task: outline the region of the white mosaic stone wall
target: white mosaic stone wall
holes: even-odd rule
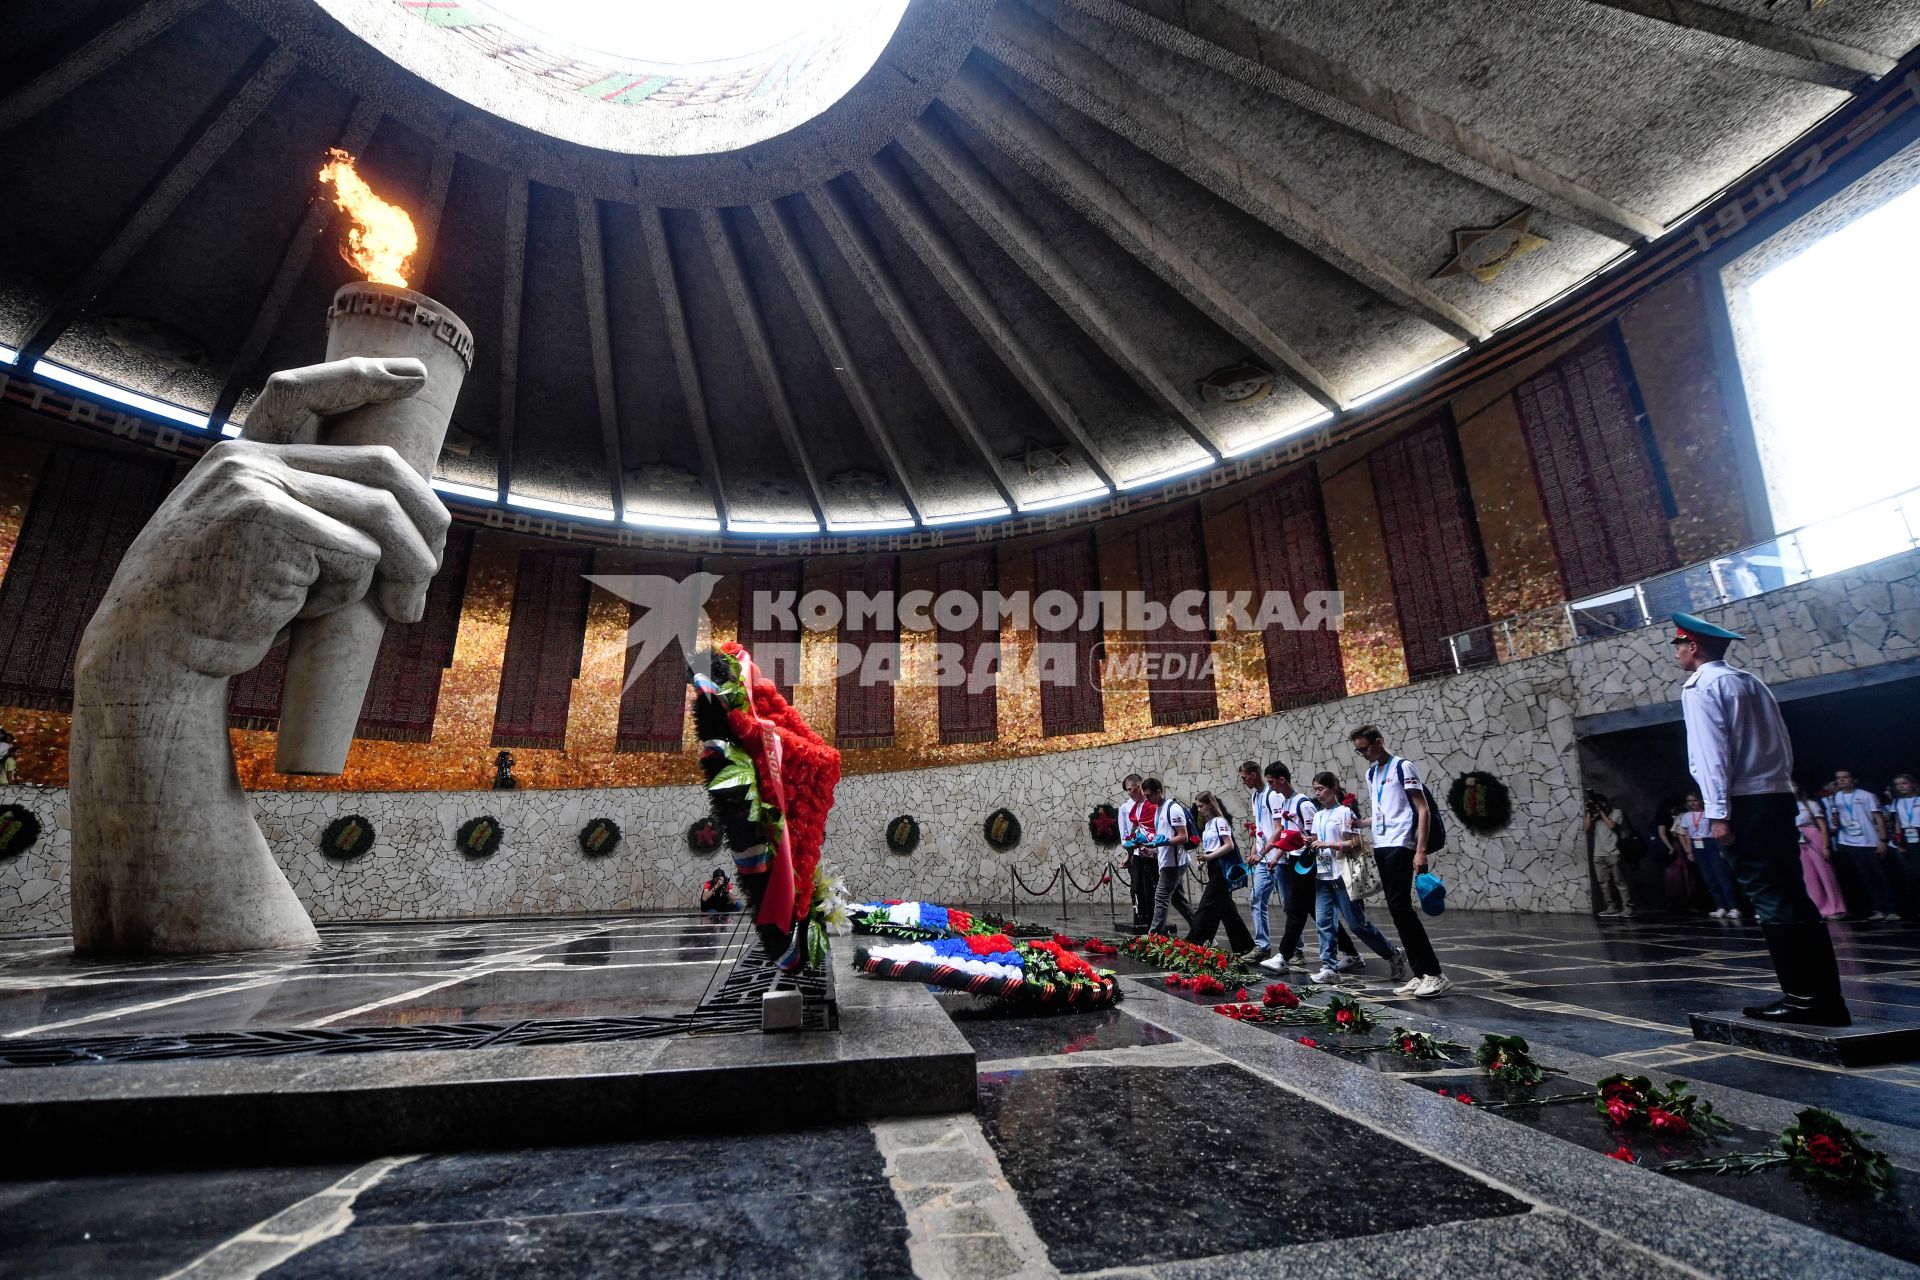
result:
[[[1729,660],[1751,670],[1770,685],[1920,658],[1920,552],[1910,552],[1833,575],[1700,612],[1700,616],[1753,639],[1734,646]],[[1673,664],[1667,627],[1654,627],[1578,647],[1567,653],[1579,717],[1678,700],[1683,676]]]
[[[1119,779],[1131,770],[1161,776],[1182,799],[1213,788],[1244,818],[1248,804],[1234,774],[1241,759],[1286,759],[1299,779],[1329,767],[1359,793],[1357,762],[1344,735],[1363,720],[1379,723],[1391,744],[1425,768],[1440,796],[1459,772],[1484,768],[1509,782],[1517,815],[1510,830],[1483,840],[1453,823],[1441,870],[1453,905],[1544,911],[1586,910],[1584,851],[1577,838],[1578,790],[1566,662],[1551,658],[1144,742],[989,764],[850,777],[842,781],[828,826],[828,859],[858,895],[1006,902],[1013,870],[1040,889],[1063,862],[1080,885],[1094,891],[1108,856],[1086,835],[1087,812],[1099,801],[1118,801]],[[704,810],[704,795],[695,787],[584,791],[380,793],[255,792],[261,827],[300,897],[319,921],[336,921],[689,908],[706,870],[722,858],[688,852],[683,832]],[[19,800],[35,808],[48,832],[33,850],[0,864],[0,932],[60,932],[68,927],[66,792],[19,787],[0,789],[0,802]],[[346,812],[370,818],[379,836],[372,852],[350,863],[328,858],[315,848],[327,823]],[[467,819],[488,811],[505,824],[504,844],[490,859],[470,859],[454,850],[454,831]],[[578,850],[576,832],[598,815],[618,821],[626,838],[612,855],[591,859]],[[1021,818],[1025,837],[1013,851],[993,851],[980,833],[986,815],[1004,804]],[[902,812],[920,819],[922,846],[908,858],[886,852],[885,823]]]

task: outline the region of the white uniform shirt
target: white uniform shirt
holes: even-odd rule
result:
[[[1416,848],[1418,816],[1406,789],[1420,785],[1420,776],[1413,763],[1391,755],[1386,762],[1368,767],[1366,778],[1373,801],[1372,826],[1375,848]]]
[[[1831,825],[1836,834],[1836,842],[1844,846],[1874,848],[1880,843],[1872,815],[1882,810],[1874,794],[1863,789],[1856,788],[1848,792],[1836,792],[1827,798],[1826,803]]]
[[[1151,807],[1147,801],[1135,801],[1128,797],[1120,807],[1120,829],[1123,842],[1138,833],[1145,836],[1152,836],[1151,825],[1143,826],[1142,817]]]
[[[1792,749],[1786,726],[1771,691],[1748,671],[1715,660],[1701,665],[1684,684],[1681,696],[1690,768],[1709,819],[1728,819],[1731,797],[1792,792]]]
[[[1675,825],[1686,832],[1696,847],[1702,842],[1711,838],[1710,820],[1704,812],[1687,811],[1678,816]]]
[[[1897,834],[1903,846],[1910,850],[1920,849],[1920,796],[1903,797],[1895,795],[1893,811],[1896,819]]]
[[[1251,792],[1252,808],[1252,821],[1256,838],[1255,851],[1261,849],[1272,839],[1278,828],[1279,818],[1277,802],[1279,797],[1270,786],[1263,785],[1259,790]]]
[[[1234,842],[1231,825],[1225,817],[1215,817],[1208,821],[1202,833],[1202,851],[1211,854]]]
[[[1312,816],[1312,831],[1316,840],[1329,841],[1342,840],[1351,835],[1357,824],[1356,815],[1343,805],[1314,812]],[[1343,878],[1344,855],[1328,848],[1317,848],[1316,853],[1316,877],[1328,881]]]
[[[1173,819],[1177,814],[1190,834],[1193,830],[1194,824],[1191,814],[1169,796],[1162,803],[1156,816],[1156,834],[1167,837],[1170,842],[1158,848],[1158,864],[1162,869],[1188,866],[1191,861],[1190,850],[1183,844],[1171,843],[1174,838]]]

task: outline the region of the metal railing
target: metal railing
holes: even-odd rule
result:
[[[1920,547],[1920,486],[1716,558],[1555,607],[1503,619],[1447,637],[1455,670],[1462,671],[1538,656],[1663,622],[1675,611],[1695,612],[1833,574]]]

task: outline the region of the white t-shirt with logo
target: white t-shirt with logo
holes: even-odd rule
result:
[[[1158,848],[1158,864],[1162,869],[1188,866],[1191,861],[1190,852],[1184,844],[1172,843],[1174,839],[1173,820],[1177,814],[1190,834],[1193,827],[1193,819],[1186,809],[1168,797],[1160,806],[1156,821],[1156,834],[1167,838],[1171,842]]]
[[[1314,812],[1311,819],[1313,837],[1319,841],[1332,841],[1343,840],[1353,833],[1357,824],[1356,815],[1348,808],[1339,805]],[[1324,881],[1341,879],[1343,872],[1343,855],[1330,848],[1316,847],[1316,877]]]
[[[1231,825],[1225,817],[1214,817],[1207,822],[1202,834],[1202,851],[1211,854],[1234,842]]]
[[[1901,844],[1910,850],[1920,849],[1920,795],[1914,796],[1896,796],[1894,800],[1894,814]]]
[[[1376,848],[1415,848],[1418,828],[1417,813],[1406,789],[1419,786],[1421,780],[1415,765],[1394,755],[1382,764],[1369,766],[1367,780],[1373,803],[1372,820],[1373,840]]]
[[[1827,799],[1826,803],[1839,844],[1854,847],[1876,847],[1880,841],[1871,816],[1881,810],[1881,805],[1872,793],[1859,788],[1844,792],[1836,792]]]

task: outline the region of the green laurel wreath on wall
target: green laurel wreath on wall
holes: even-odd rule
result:
[[[372,823],[361,814],[349,814],[337,818],[326,827],[320,839],[320,850],[328,857],[344,860],[357,858],[369,852],[375,844],[376,832]]]
[[[909,855],[917,849],[921,839],[921,829],[916,819],[908,815],[900,815],[891,820],[886,826],[885,837],[887,846],[892,853],[899,855]]]
[[[610,853],[622,841],[622,831],[618,824],[609,818],[601,817],[592,820],[578,832],[578,843],[583,852],[592,857]]]
[[[1481,835],[1491,834],[1506,828],[1512,819],[1511,791],[1498,777],[1483,771],[1471,771],[1457,777],[1448,791],[1448,806],[1467,829]]]
[[[8,804],[0,807],[0,857],[9,857],[23,852],[37,840],[42,830],[40,821],[32,811],[19,804]]]
[[[1018,819],[1009,809],[1000,808],[989,814],[983,825],[983,834],[989,845],[996,849],[1008,849],[1018,844],[1021,837],[1021,825]]]
[[[498,850],[503,838],[504,829],[498,819],[491,815],[483,815],[467,821],[460,826],[456,834],[456,847],[469,857],[488,857]]]

